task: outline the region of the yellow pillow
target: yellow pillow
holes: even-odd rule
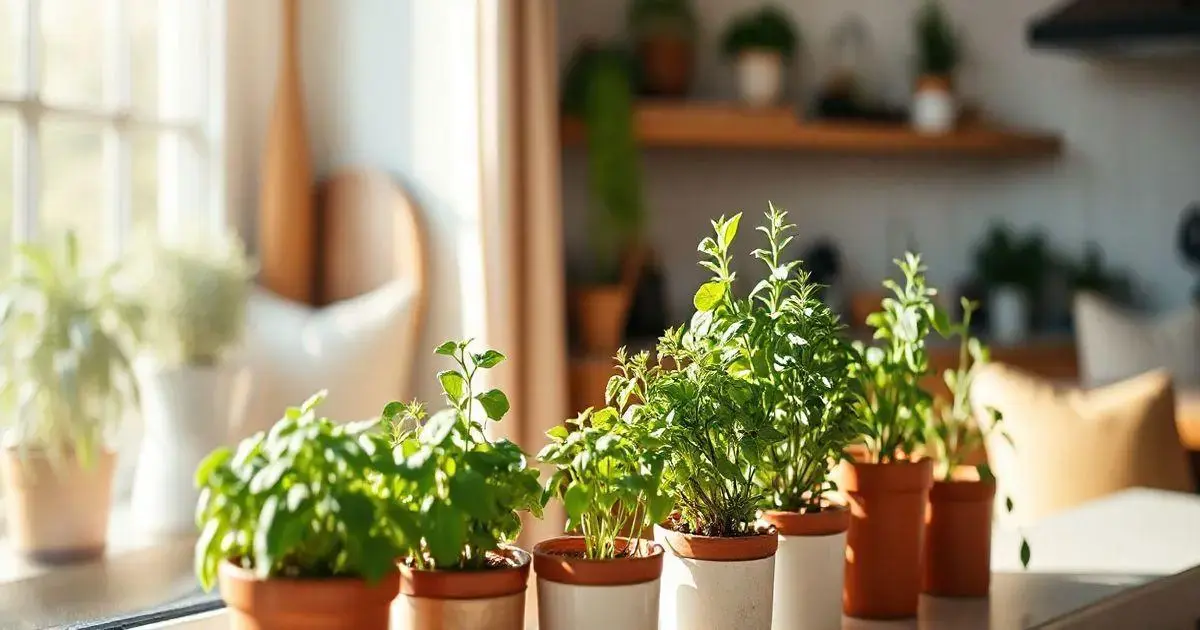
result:
[[[998,502],[1005,496],[1013,497],[1015,521],[1023,524],[1133,486],[1190,492],[1194,489],[1188,457],[1180,441],[1175,421],[1175,398],[1170,376],[1164,371],[1154,371],[1094,390],[1058,389],[1048,382],[1007,366],[993,364],[979,372],[971,392],[977,415],[989,407],[1000,411],[1012,445],[995,431],[987,441],[988,458],[998,484]]]

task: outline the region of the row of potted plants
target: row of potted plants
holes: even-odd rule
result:
[[[547,481],[513,442],[489,439],[486,424],[502,420],[510,405],[499,389],[478,390],[479,377],[505,358],[495,351],[474,352],[468,342],[447,342],[437,348],[455,367],[437,374],[448,406],[429,416],[421,403],[389,403],[375,423],[340,425],[317,415],[320,395],[286,414],[270,431],[247,439],[236,449],[218,449],[199,466],[197,570],[204,587],[219,585],[239,627],[279,628],[301,618],[312,628],[385,628],[391,611],[410,627],[523,628],[526,584],[531,566],[536,576],[541,628],[749,628],[840,627],[842,613],[874,619],[914,616],[919,594],[983,595],[987,593],[991,498],[995,488],[986,473],[965,481],[955,466],[979,438],[968,395],[973,371],[987,353],[967,332],[971,310],[957,326],[936,306],[916,255],[899,263],[905,277],[871,320],[877,343],[851,343],[799,262],[784,260],[793,227],[772,207],[762,228],[766,243],[753,254],[766,268],[765,276],[744,298],[737,294],[731,254],[741,215],[713,222],[714,234],[700,243],[701,265],[713,273],[694,295],[695,313],[688,324],[665,332],[654,353],[619,354],[603,408],[591,409],[547,433],[549,441],[536,458],[552,470]],[[924,343],[935,332],[963,337],[963,365],[945,375],[954,400],[936,404],[920,385],[929,370]],[[540,542],[528,553],[512,545],[526,510],[537,518],[550,500],[562,501],[568,535]],[[846,449],[860,440],[868,448],[864,461],[847,461]],[[1000,430],[994,413],[985,429]]]

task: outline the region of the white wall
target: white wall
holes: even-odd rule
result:
[[[1200,199],[1200,60],[1100,63],[1030,50],[1024,40],[1028,19],[1063,0],[944,0],[967,39],[967,59],[959,78],[963,93],[985,104],[988,112],[1013,125],[1056,130],[1064,135],[1068,151],[1060,160],[1045,162],[939,161],[813,157],[792,154],[712,151],[653,151],[644,156],[652,236],[667,259],[672,304],[677,316],[689,307],[691,291],[705,273],[695,265],[695,245],[708,229],[707,218],[743,209],[757,216],[769,199],[789,210],[804,237],[831,236],[841,245],[846,265],[858,286],[872,286],[890,270],[890,260],[911,243],[926,255],[934,283],[948,287],[968,269],[972,244],[993,220],[1006,220],[1019,227],[1041,227],[1066,251],[1079,252],[1085,239],[1100,242],[1112,263],[1134,270],[1152,308],[1163,309],[1187,302],[1193,279],[1174,251],[1175,226],[1183,207]],[[911,70],[911,15],[920,0],[774,0],[791,11],[803,31],[806,60],[798,73],[808,85],[829,66],[829,33],[842,16],[857,11],[870,25],[880,65],[873,85],[893,100],[905,98]],[[734,95],[731,70],[717,54],[717,40],[730,15],[761,4],[760,0],[693,0],[704,26],[696,96],[728,99]],[[561,0],[560,60],[565,61],[573,44],[582,36],[607,37],[622,32],[625,2]],[[565,150],[564,184],[569,242],[581,244],[586,177],[582,148]]]

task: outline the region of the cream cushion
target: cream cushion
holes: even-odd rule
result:
[[[1200,308],[1191,307],[1157,318],[1145,317],[1127,310],[1096,294],[1084,292],[1075,296],[1074,313],[1082,380],[1088,387],[1116,382],[1155,369],[1166,369],[1180,388],[1200,386]]]
[[[1165,371],[1155,371],[1087,392],[1076,388],[1056,388],[1048,382],[1006,366],[995,364],[985,367],[976,378],[971,396],[978,414],[992,407],[1003,414],[1002,424],[1014,442],[1010,445],[999,432],[992,432],[987,441],[988,458],[998,484],[998,501],[1011,496],[1015,507],[1011,518],[1024,525],[1053,513],[1133,486],[1179,491],[1194,491],[1189,461],[1180,441],[1175,422],[1175,402],[1171,379]]]

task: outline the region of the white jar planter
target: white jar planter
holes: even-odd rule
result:
[[[1029,334],[1030,313],[1031,307],[1027,292],[1020,287],[1000,286],[991,289],[988,296],[987,311],[990,335],[993,341],[1003,343],[1013,343],[1025,339]]]
[[[913,98],[911,120],[914,129],[920,133],[931,134],[943,134],[953,131],[956,125],[958,116],[958,104],[949,81],[941,77],[923,77],[918,83]]]
[[[777,104],[781,100],[783,84],[783,58],[779,52],[767,50],[747,50],[738,55],[736,63],[739,93],[743,102],[752,107],[765,107]]]
[[[173,534],[193,531],[198,490],[194,486],[194,474],[197,466],[211,450],[228,443],[230,427],[239,424],[247,402],[250,376],[246,367],[225,364],[209,367],[162,367],[144,357],[135,363],[134,370],[139,389],[144,429],[132,491],[131,506],[135,522],[142,531],[153,534]]]
[[[767,630],[771,629],[775,556],[778,546],[778,535],[766,535],[731,538],[715,538],[682,534],[655,525],[655,541],[665,548],[660,598],[659,630],[722,630],[732,628],[743,630]]]
[[[116,454],[105,448],[96,453],[94,460],[85,465],[70,454],[64,460],[52,461],[45,452],[34,449],[22,453],[15,447],[4,446],[0,451],[0,476],[3,480],[2,497],[4,501],[8,543],[14,551],[36,562],[51,564],[69,563],[93,559],[102,555],[106,547]]]
[[[806,514],[770,511],[764,514],[763,519],[776,527],[779,534],[779,547],[776,553],[772,629],[839,630],[842,626],[842,593],[844,574],[846,535],[849,525],[849,511],[843,507],[831,507],[817,513]]]
[[[529,553],[514,547],[504,547],[505,553],[518,564],[510,568],[475,571],[429,571],[415,570],[401,564],[401,583],[400,594],[392,604],[391,627],[400,630],[476,630],[483,627],[492,630],[524,630],[526,590],[531,560]]]
[[[664,553],[662,547],[649,541],[638,541],[639,554],[608,560],[589,560],[564,554],[579,554],[585,550],[583,537],[565,536],[543,541],[534,547],[534,569],[537,579],[539,630],[606,630],[617,628],[624,630],[656,630],[659,620],[659,595]],[[628,541],[618,540],[618,550],[624,551]]]

